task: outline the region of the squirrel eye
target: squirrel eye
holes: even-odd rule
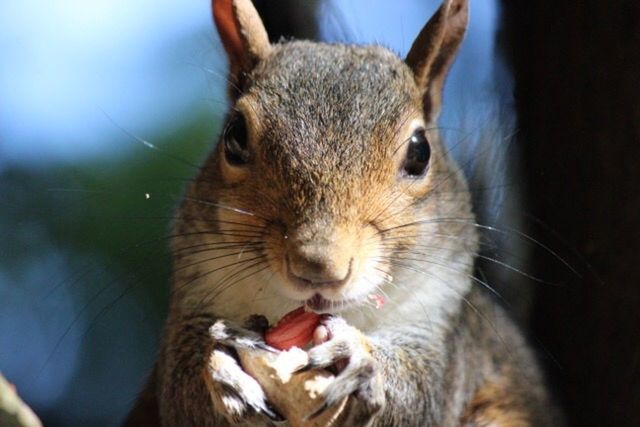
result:
[[[414,177],[418,177],[423,175],[428,166],[431,152],[430,146],[425,134],[425,130],[422,128],[415,130],[409,141],[407,153],[403,168],[406,175]]]
[[[247,133],[245,120],[241,115],[237,115],[230,120],[223,134],[224,152],[227,162],[237,166],[247,164],[250,159],[250,155],[247,142]]]

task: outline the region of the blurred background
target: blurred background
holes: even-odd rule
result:
[[[186,181],[216,140],[227,105],[225,90],[226,61],[211,21],[209,1],[25,0],[0,2],[0,369],[48,426],[119,425],[153,364],[168,297],[170,262],[166,242],[173,211]],[[510,267],[481,262],[479,273],[501,292],[516,314],[530,307],[532,336],[571,425],[640,425],[640,306],[640,219],[640,166],[640,2],[617,0],[576,3],[550,0],[471,0],[471,28],[447,84],[441,130],[470,181],[480,222],[507,231],[483,233],[489,256]],[[336,41],[380,43],[403,55],[439,2],[432,0],[389,2],[378,0],[254,0],[273,40],[291,36]],[[543,279],[535,284],[516,269]]]

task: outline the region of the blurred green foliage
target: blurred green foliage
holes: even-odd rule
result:
[[[152,366],[169,294],[170,262],[167,238],[175,208],[184,187],[197,171],[196,166],[212,147],[220,123],[208,113],[200,112],[174,133],[150,141],[160,149],[150,149],[123,132],[121,154],[108,159],[94,159],[78,164],[56,165],[38,170],[9,168],[0,174],[0,288],[0,345],[0,366],[42,417],[46,425],[113,425],[124,415]],[[45,389],[65,384],[66,391],[56,398],[47,399]],[[55,377],[64,374],[70,365],[76,366],[65,381]],[[32,330],[34,315],[39,332]],[[54,260],[52,267],[38,268]]]

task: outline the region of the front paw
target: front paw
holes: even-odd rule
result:
[[[324,368],[335,366],[341,371],[329,386],[324,390],[324,403],[307,418],[312,419],[329,407],[343,400],[347,396],[351,396],[346,409],[342,425],[349,426],[357,426],[368,425],[381,410],[385,403],[382,372],[372,354],[372,347],[366,337],[357,329],[347,324],[345,320],[339,317],[327,316],[321,323],[320,329],[325,328],[320,335],[326,335],[327,341],[309,350],[309,364],[303,369]]]
[[[216,344],[210,356],[205,381],[209,390],[216,412],[222,415],[233,425],[249,419],[265,416],[274,421],[282,421],[282,417],[269,405],[263,390],[256,380],[245,372],[237,361],[235,350],[241,348],[247,350],[258,349],[270,351],[275,351],[264,343],[260,335],[250,330],[235,325],[225,320],[217,320],[208,331]]]

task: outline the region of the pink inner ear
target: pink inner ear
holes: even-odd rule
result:
[[[212,7],[213,17],[223,44],[230,58],[231,62],[238,64],[242,61],[243,55],[243,44],[238,23],[235,17],[233,0],[212,0]]]

